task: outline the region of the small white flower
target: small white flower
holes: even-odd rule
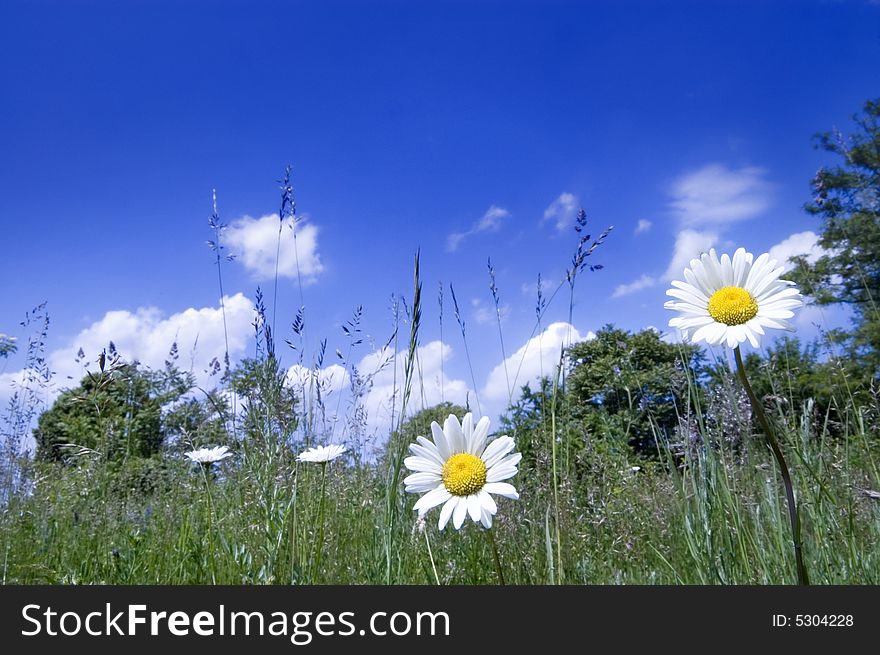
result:
[[[455,529],[461,529],[467,515],[473,520],[490,529],[497,507],[490,493],[513,499],[520,498],[513,484],[502,482],[516,475],[518,464],[522,457],[520,453],[511,453],[515,446],[514,440],[507,436],[498,437],[488,444],[489,418],[483,417],[475,426],[472,413],[467,413],[461,422],[453,415],[449,415],[442,429],[436,421],[431,424],[433,441],[421,436],[409,448],[413,455],[404,460],[405,467],[415,472],[404,480],[407,492],[424,494],[413,506],[421,517],[436,506],[443,505],[437,526],[443,530],[451,518]]]
[[[336,459],[347,451],[347,447],[337,444],[331,444],[331,445],[312,448],[308,448],[297,456],[297,461],[302,462],[308,462],[325,463]]]
[[[201,464],[209,464],[218,462],[232,455],[232,454],[225,445],[211,448],[202,448],[191,451],[185,453],[185,456],[193,462]]]
[[[803,300],[794,283],[779,278],[785,269],[765,252],[756,259],[741,247],[732,258],[725,253],[719,260],[714,249],[690,262],[690,267],[683,270],[686,282],[674,281],[666,294],[676,299],[665,303],[665,308],[681,314],[669,320],[669,326],[679,328],[687,341],[695,342],[704,341],[711,345],[725,344],[732,349],[747,340],[757,349],[766,327],[794,331],[794,327],[786,320],[794,316],[793,310],[803,307]]]

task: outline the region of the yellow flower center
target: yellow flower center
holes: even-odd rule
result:
[[[486,484],[487,471],[486,466],[480,458],[470,453],[458,453],[449,458],[443,467],[442,476],[445,487],[452,494],[456,496],[467,496],[478,492]]]
[[[750,293],[741,287],[728,286],[720,289],[711,296],[708,303],[708,313],[716,321],[731,326],[743,324],[755,317],[758,312],[758,305]]]

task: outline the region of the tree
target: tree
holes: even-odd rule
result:
[[[834,166],[821,168],[810,183],[815,197],[805,205],[806,212],[823,219],[819,244],[825,251],[812,265],[804,255],[792,259],[797,266],[791,275],[805,293],[812,296],[819,305],[844,304],[853,310],[854,330],[843,338],[850,355],[869,376],[876,379],[880,370],[880,99],[867,101],[862,114],[853,117],[859,131],[846,138],[837,130],[816,136],[816,146],[840,157],[842,161]]]
[[[188,377],[173,369],[157,372],[141,369],[137,363],[117,362],[100,372],[87,374],[76,388],[63,392],[49,409],[40,416],[33,434],[37,445],[36,458],[45,461],[72,461],[69,455],[82,448],[98,452],[109,461],[129,457],[149,457],[158,452],[165,438],[162,416],[163,407],[180,398],[189,388]]]
[[[656,330],[648,329],[633,333],[607,325],[596,334],[596,338],[573,345],[569,350],[570,368],[568,383],[573,416],[582,420],[588,434],[626,441],[639,452],[651,453],[656,448],[655,437],[657,430],[670,435],[687,409],[689,388],[696,389],[696,385],[689,385],[688,378],[702,377],[703,357],[701,350],[693,345],[665,343]]]
[[[2,333],[0,333],[0,358],[4,358],[16,352],[17,347],[15,338]]]

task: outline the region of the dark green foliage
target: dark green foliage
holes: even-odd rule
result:
[[[180,401],[165,413],[162,421],[166,438],[166,449],[182,451],[203,447],[210,447],[230,444],[232,435],[227,430],[227,416],[231,422],[231,410],[225,398],[218,392],[212,391],[201,397],[189,397]]]
[[[689,378],[700,377],[703,367],[703,357],[700,350],[692,345],[670,344],[661,340],[658,332],[649,328],[634,334],[608,325],[601,329],[594,339],[576,344],[569,349],[570,369],[567,381],[567,391],[573,417],[580,421],[589,436],[620,440],[630,444],[640,453],[656,451],[656,437],[658,433],[670,434],[677,427],[679,414],[687,413]]]
[[[189,383],[187,377],[172,369],[158,373],[143,370],[136,364],[117,363],[101,372],[88,374],[76,388],[63,392],[50,409],[40,416],[34,435],[37,445],[36,458],[45,461],[75,461],[75,455],[93,451],[108,460],[131,457],[149,457],[159,452],[165,438],[162,416],[163,407],[177,399],[188,390]]]
[[[538,382],[539,390],[533,392],[529,383],[523,386],[519,397],[508,408],[505,414],[501,417],[499,432],[512,437],[517,445],[517,451],[523,453],[524,466],[537,459],[537,454],[542,444],[546,442],[549,432],[551,404],[553,393],[552,380],[548,377],[544,377]]]
[[[297,409],[298,400],[292,386],[285,383],[286,372],[273,354],[258,359],[248,358],[243,360],[230,372],[228,388],[242,399],[244,415],[242,427],[244,431],[242,436],[263,439],[268,433],[278,436],[282,442],[286,442],[298,426]]]
[[[797,267],[791,277],[800,285],[803,292],[813,297],[819,305],[844,304],[853,311],[854,329],[849,336],[838,334],[843,339],[857,370],[869,379],[876,379],[880,373],[880,254],[880,99],[866,102],[862,115],[854,117],[858,131],[847,138],[836,131],[818,135],[816,146],[841,157],[838,165],[821,168],[811,182],[815,198],[804,207],[809,213],[823,219],[819,242],[826,253],[811,265],[804,256],[793,258]]]

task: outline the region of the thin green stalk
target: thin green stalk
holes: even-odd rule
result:
[[[427,528],[427,527],[423,530],[425,538],[428,554],[432,569],[436,584],[440,586],[441,584],[435,563],[433,555],[429,537]]]
[[[199,465],[203,476],[208,504],[208,517],[209,553],[211,577],[212,584],[216,584],[215,546],[213,524],[213,505],[212,496],[210,488],[210,483],[207,472],[211,464],[207,462]]]
[[[294,462],[294,477],[293,496],[291,500],[291,506],[290,510],[291,516],[291,523],[289,539],[290,573],[289,578],[292,584],[294,580],[296,565],[296,541],[297,519],[297,511],[298,489],[300,480],[298,469],[298,462]]]
[[[800,520],[790,473],[783,454],[761,404],[748,381],[739,345],[734,350],[738,376],[745,389],[765,436],[767,442],[779,466],[785,489],[797,569],[799,585],[810,585],[807,570],[803,558]]]
[[[493,554],[496,571],[498,579],[499,585],[505,586],[505,582],[498,549],[492,528],[483,530],[484,531],[491,546]]]
[[[321,468],[321,486],[319,508],[319,531],[315,546],[315,555],[313,560],[312,583],[314,584],[317,573],[320,568],[325,526],[325,501],[326,479],[326,471],[327,463],[322,461]]]
[[[558,490],[559,484],[558,479],[556,437],[557,433],[556,421],[557,407],[557,398],[559,387],[559,376],[563,367],[564,350],[561,351],[559,363],[554,380],[553,394],[551,402],[551,450],[552,466],[554,513],[554,522],[556,542],[556,569],[558,578],[561,583],[564,576],[562,566],[561,547],[560,519]]]

